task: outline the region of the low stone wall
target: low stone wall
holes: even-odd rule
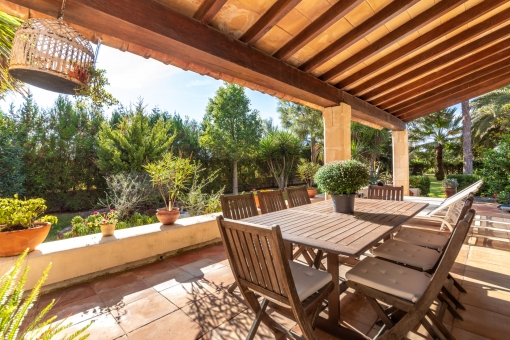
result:
[[[25,262],[30,268],[26,285],[26,289],[32,289],[50,262],[52,266],[44,287],[44,291],[55,289],[86,281],[92,278],[153,262],[171,255],[222,241],[219,232],[215,219],[216,214],[179,219],[175,225],[153,224],[121,230],[116,230],[114,236],[102,238],[101,234],[97,234],[46,243],[42,244],[34,251],[28,255]],[[0,258],[0,276],[6,273],[18,257]]]

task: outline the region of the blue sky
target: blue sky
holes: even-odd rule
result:
[[[208,99],[213,96],[222,82],[206,76],[202,76],[190,71],[185,71],[170,65],[166,65],[153,59],[147,59],[127,52],[123,52],[103,45],[100,49],[97,63],[97,67],[107,70],[107,75],[111,85],[107,89],[124,105],[135,102],[141,96],[149,109],[157,106],[172,113],[176,111],[183,116],[188,116],[197,120],[201,120],[204,114]],[[278,115],[276,111],[278,98],[246,89],[247,94],[251,101],[251,107],[260,111],[261,118],[273,117],[273,120],[278,121]],[[42,108],[51,106],[59,94],[34,87],[30,87],[36,101]],[[12,101],[18,108],[23,98],[18,95],[8,95],[0,104],[0,108],[5,111]]]

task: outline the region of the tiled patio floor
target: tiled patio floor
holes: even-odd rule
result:
[[[38,311],[54,298],[57,302],[51,313],[61,320],[67,316],[75,325],[66,333],[71,333],[90,322],[95,321],[88,330],[91,339],[211,339],[232,340],[245,338],[254,316],[243,302],[239,294],[235,296],[229,295],[225,288],[234,281],[222,245],[215,245],[124,272],[102,278],[48,294],[41,297],[36,307]],[[460,300],[467,308],[459,311],[465,321],[454,320],[447,312],[444,321],[457,339],[510,339],[510,241],[506,232],[472,231],[462,250],[452,271],[469,293],[460,295]],[[371,336],[377,332],[376,315],[362,296],[347,290],[341,297],[341,323]],[[502,212],[489,205],[475,205],[476,212],[491,220],[510,222],[510,214]],[[295,322],[273,310],[269,310],[270,314],[289,329],[296,326]],[[427,230],[437,230],[437,224],[426,223],[422,220],[411,220],[408,226],[423,228]],[[256,339],[275,339],[267,329],[261,326]],[[421,328],[409,335],[409,339],[426,339],[425,332]],[[317,330],[319,339],[332,339],[334,338]],[[510,229],[510,225],[493,225],[503,229]],[[483,239],[480,235],[490,236]]]

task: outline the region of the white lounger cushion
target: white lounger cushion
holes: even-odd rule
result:
[[[449,238],[443,235],[430,233],[409,228],[404,228],[395,235],[393,239],[396,240],[413,244],[424,247],[435,249],[438,251],[442,251],[447,242]]]
[[[372,253],[375,256],[384,258],[393,261],[419,268],[425,271],[433,268],[438,261],[441,253],[433,249],[426,248],[409,243],[395,240],[388,240],[373,250]]]
[[[322,271],[291,261],[289,261],[291,271],[300,301],[303,301],[310,296],[325,286],[328,282],[332,281],[332,277],[330,273]]]
[[[414,302],[416,302],[423,294],[430,282],[431,278],[429,274],[411,269],[389,262],[380,259],[367,257],[361,261],[346,273],[347,280],[359,283],[377,290]]]

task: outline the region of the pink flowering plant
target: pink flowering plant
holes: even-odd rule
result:
[[[101,213],[97,211],[95,211],[87,217],[83,218],[79,216],[74,217],[71,222],[72,226],[72,230],[65,234],[64,237],[66,238],[78,236],[82,236],[101,232],[100,226],[108,224],[117,224],[119,218],[118,214],[115,209],[110,209],[110,211]]]

